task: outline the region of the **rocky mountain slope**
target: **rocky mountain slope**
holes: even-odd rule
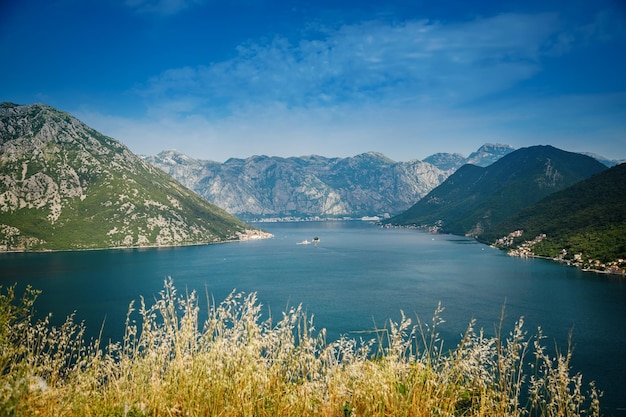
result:
[[[347,158],[330,158],[319,156],[294,157],[288,158],[261,156],[253,156],[246,159],[230,159],[223,163],[193,159],[176,151],[165,151],[155,156],[147,156],[143,158],[158,167],[211,202],[244,219],[253,219],[273,217],[356,217],[376,215],[396,214],[405,210],[447,178],[457,168],[469,160],[486,164],[510,152],[512,148],[505,145],[485,145],[467,159],[458,154],[438,154],[432,157],[430,162],[422,161],[396,162],[379,153],[370,152]]]
[[[550,146],[534,146],[513,151],[487,167],[481,167],[469,164],[462,166],[444,182],[405,212],[389,220],[389,224],[435,226],[445,232],[478,236],[486,232],[493,226],[526,207],[530,206],[548,195],[572,185],[608,168],[589,156],[560,150]]]
[[[495,162],[504,156],[516,150],[509,145],[501,144],[491,144],[487,143],[482,146],[476,151],[465,157],[458,153],[436,153],[424,159],[424,161],[432,164],[443,170],[456,170],[466,164],[470,164],[485,167]]]
[[[43,250],[192,244],[234,240],[258,233],[254,229],[185,188],[168,176],[133,154],[122,144],[93,130],[70,115],[41,104],[23,106],[3,102],[0,106],[0,250]]]

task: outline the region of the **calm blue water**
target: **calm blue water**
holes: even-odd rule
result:
[[[276,237],[270,240],[177,248],[11,254],[0,254],[0,285],[6,286],[18,281],[22,287],[27,283],[44,292],[36,305],[38,312],[52,312],[58,323],[75,310],[78,320],[84,320],[92,335],[97,335],[105,318],[105,337],[117,338],[122,332],[128,304],[143,295],[148,302],[162,289],[164,280],[170,275],[179,291],[197,289],[202,299],[206,291],[219,302],[232,291],[257,292],[260,302],[278,315],[287,305],[302,304],[314,318],[316,328],[327,328],[330,340],[342,334],[364,337],[354,332],[383,327],[387,319],[399,320],[401,309],[409,316],[429,321],[439,301],[444,307],[442,333],[449,348],[453,348],[472,317],[490,334],[499,321],[502,308],[505,304],[507,333],[517,318],[524,316],[527,330],[533,335],[541,325],[551,345],[553,339],[564,350],[571,330],[575,347],[573,365],[575,372],[582,372],[586,381],[594,379],[605,392],[604,404],[608,415],[626,415],[617,409],[626,407],[626,282],[622,279],[581,271],[543,260],[511,258],[501,252],[462,237],[429,234],[413,230],[381,228],[361,222],[263,223]],[[322,241],[316,246],[295,243],[316,236]]]

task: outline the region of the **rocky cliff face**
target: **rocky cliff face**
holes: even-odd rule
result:
[[[407,209],[431,190],[440,184],[457,168],[468,160],[458,154],[441,154],[431,157],[431,162],[420,161],[396,162],[379,153],[371,152],[347,158],[330,158],[315,156],[285,158],[262,156],[255,156],[245,159],[230,159],[223,163],[197,160],[175,151],[164,151],[157,155],[144,158],[211,202],[244,219],[293,216],[300,217],[357,217],[374,215],[397,214]],[[479,153],[474,153],[473,161],[480,162],[482,158],[497,158],[513,149],[504,145],[485,145]]]
[[[202,199],[132,153],[122,144],[93,130],[68,114],[40,104],[22,106],[3,102],[0,106],[0,250],[99,248],[117,246],[171,245],[212,242],[238,238],[245,235],[250,227]]]
[[[470,164],[485,167],[495,162],[504,156],[516,150],[509,145],[501,144],[492,144],[488,143],[483,145],[478,149],[467,157],[457,153],[436,153],[424,159],[424,161],[432,164],[443,170],[455,170],[466,164]]]
[[[230,159],[223,163],[195,160],[174,151],[165,151],[153,157],[144,158],[213,203],[242,218],[286,217],[290,216],[303,217],[319,216],[324,217],[361,216],[400,211],[446,178],[449,173],[426,163],[416,161],[409,163],[397,163],[377,153],[368,153],[349,158],[330,158],[315,156],[283,158],[279,157],[255,156],[245,159]]]

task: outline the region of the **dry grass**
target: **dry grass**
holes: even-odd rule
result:
[[[71,316],[61,328],[51,327],[47,320],[32,322],[32,308],[37,292],[28,289],[21,300],[16,300],[13,288],[6,289],[0,296],[0,414],[8,416],[392,416],[565,416],[599,415],[599,395],[592,384],[584,394],[581,375],[569,375],[570,351],[550,358],[542,344],[543,334],[529,337],[523,329],[523,320],[519,320],[507,336],[486,337],[471,323],[457,348],[445,352],[437,331],[443,309],[438,308],[431,322],[414,324],[404,315],[399,323],[391,322],[377,334],[377,339],[367,341],[344,338],[327,344],[324,330],[317,332],[301,307],[290,308],[278,321],[262,319],[260,305],[254,294],[233,293],[220,304],[210,303],[208,319],[200,323],[197,295],[193,293],[179,296],[171,281],[167,281],[158,299],[150,307],[142,300],[137,311],[130,305],[123,341],[105,346],[82,343],[84,326],[75,324]]]

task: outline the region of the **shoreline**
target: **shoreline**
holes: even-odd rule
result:
[[[626,277],[626,270],[621,270],[619,271],[615,270],[597,269],[586,267],[580,266],[575,264],[570,261],[562,259],[530,254],[523,256],[518,255],[507,252],[507,255],[513,257],[542,259],[547,260],[564,265],[570,267],[578,269],[584,272],[593,272],[599,274],[609,275],[613,275],[619,277]],[[489,245],[495,249],[504,250],[504,249]]]
[[[584,272],[593,272],[598,274],[609,275],[619,277],[626,277],[626,268],[617,267],[618,270],[597,269],[579,265],[578,266],[576,261],[573,261],[545,256],[536,255],[530,252],[525,252],[522,254],[511,253],[511,249],[502,248],[481,241],[474,237],[474,240],[480,243],[501,251],[506,251],[507,255],[512,257],[527,258],[534,258],[547,260],[564,265],[565,266],[576,268]],[[454,236],[463,236],[469,238],[472,236],[463,235],[459,235],[451,233],[441,233],[438,227],[434,226],[401,225],[395,225],[379,222],[378,224],[385,228],[398,228],[418,230],[433,234],[446,234]]]
[[[260,230],[255,230],[249,229],[244,233],[238,232],[239,239],[232,239],[210,242],[182,243],[178,244],[156,245],[113,246],[109,247],[87,248],[50,249],[34,250],[25,249],[21,250],[10,250],[0,251],[0,254],[17,253],[45,253],[68,252],[94,251],[117,250],[142,249],[149,249],[170,248],[194,246],[200,246],[231,243],[252,241],[253,240],[259,240],[270,239],[275,236],[271,233]]]

